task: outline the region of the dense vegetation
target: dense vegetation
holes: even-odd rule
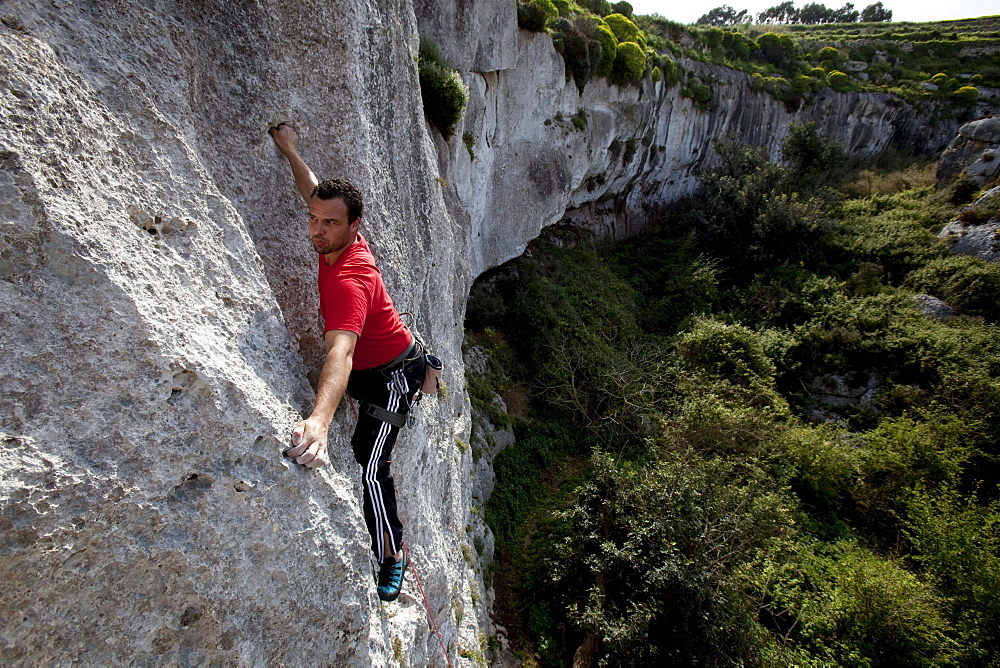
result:
[[[497,611],[528,664],[568,666],[575,655],[607,665],[991,665],[1000,660],[1000,329],[1000,266],[950,254],[934,235],[971,193],[935,191],[932,165],[854,170],[809,127],[796,127],[785,144],[783,164],[770,164],[759,150],[722,142],[722,168],[703,176],[701,193],[666,213],[660,231],[615,244],[595,244],[579,231],[561,230],[534,244],[529,253],[477,281],[467,311],[468,340],[491,353],[490,370],[469,377],[473,403],[496,424],[511,424],[519,440],[496,458],[497,486],[485,512],[498,540]],[[920,309],[917,291],[948,299],[956,314],[942,320]],[[494,391],[504,397],[512,415],[502,414],[492,401]]]

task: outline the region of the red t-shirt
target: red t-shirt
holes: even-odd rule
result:
[[[411,337],[387,293],[379,270],[364,238],[358,233],[357,242],[345,248],[333,265],[327,265],[323,255],[319,255],[319,273],[318,280],[321,313],[324,320],[324,332],[335,329],[352,331],[359,335],[353,357],[353,368],[361,370],[379,366],[393,360],[410,344]]]

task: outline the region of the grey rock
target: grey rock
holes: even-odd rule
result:
[[[1000,256],[1000,218],[991,218],[987,223],[979,224],[972,224],[957,220],[950,222],[939,232],[938,237],[949,242],[951,251],[956,254],[971,255],[987,261],[996,261]]]
[[[963,171],[978,183],[984,184],[1000,172],[1000,159],[997,159],[997,151],[1000,147],[1000,116],[994,116],[989,118],[971,122],[961,126],[958,134],[951,142],[942,156],[937,173],[938,187],[944,187]]]
[[[844,67],[847,71],[852,72],[862,72],[868,69],[868,62],[862,61],[849,60],[844,63]]]
[[[1000,144],[1000,116],[993,116],[993,117],[977,120],[964,124],[959,130],[959,134],[968,140],[982,142],[988,144]]]
[[[954,316],[952,307],[945,302],[936,297],[925,294],[918,294],[913,297],[919,309],[927,315],[936,319],[946,319]]]
[[[983,207],[1000,208],[1000,186],[995,186],[985,193],[985,194],[975,201],[974,206],[978,208]]]
[[[813,379],[809,384],[810,400],[805,412],[807,418],[816,422],[829,422],[844,424],[844,412],[850,408],[869,405],[880,389],[881,382],[875,373],[851,375],[831,374]]]

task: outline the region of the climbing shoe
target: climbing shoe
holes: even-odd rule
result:
[[[380,599],[389,602],[396,600],[400,593],[403,585],[403,580],[405,571],[408,566],[408,560],[405,550],[399,562],[388,561],[380,563],[380,567],[377,580],[377,592]]]

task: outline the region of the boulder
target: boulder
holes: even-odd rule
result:
[[[937,173],[938,187],[944,187],[960,174],[964,172],[979,184],[985,184],[1000,172],[1000,160],[997,156],[1000,148],[1000,115],[967,123],[961,127],[958,134],[951,142],[942,156]]]
[[[918,294],[914,296],[914,300],[920,310],[930,317],[937,319],[945,319],[953,317],[954,313],[952,307],[938,298],[927,294]]]
[[[972,223],[956,220],[949,223],[939,232],[938,237],[950,243],[952,253],[975,256],[987,261],[996,261],[1000,256],[1000,218],[991,218],[985,223]]]

